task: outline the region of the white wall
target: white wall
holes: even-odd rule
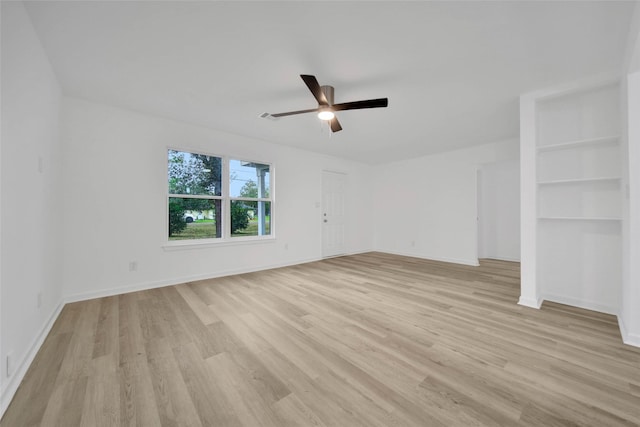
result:
[[[623,74],[640,71],[640,2],[636,2],[632,15],[625,50],[625,54],[623,68]]]
[[[378,166],[374,169],[374,213],[376,225],[374,247],[379,251],[472,265],[477,265],[477,169],[479,164],[501,161],[518,158],[518,141],[510,140]]]
[[[62,210],[59,194],[60,184],[60,153],[58,123],[61,91],[48,61],[22,4],[18,2],[2,2],[2,82],[1,211],[1,257],[2,261],[1,284],[1,338],[0,371],[2,399],[1,414],[5,409],[28,365],[61,305],[62,299],[61,267],[62,263],[62,240],[60,214]],[[8,353],[12,355],[14,368],[11,376],[7,378],[6,362]],[[38,294],[41,294],[41,306],[38,308]]]
[[[66,97],[63,102],[62,132],[64,159],[63,193],[64,201],[64,270],[65,294],[71,299],[81,299],[131,290],[315,260],[321,258],[321,178],[323,168],[348,173],[346,243],[348,254],[372,249],[372,235],[370,166],[228,134],[196,126]],[[163,245],[166,239],[166,151],[168,146],[237,157],[243,159],[269,162],[274,165],[275,195],[274,217],[276,240],[250,244],[235,244],[188,250],[164,250]],[[129,272],[129,261],[138,262],[138,271]]]
[[[520,261],[520,211],[519,162],[517,158],[505,161],[482,164],[479,170],[478,209],[478,235],[479,241],[478,248],[478,258],[488,258],[512,261]]]
[[[640,2],[635,7],[627,45],[625,78],[622,79],[622,120],[624,151],[627,155],[623,162],[623,181],[625,188],[623,200],[623,280],[619,321],[623,340],[629,344],[640,346],[640,124],[638,120],[640,113]]]
[[[622,297],[620,315],[621,332],[625,342],[640,347],[640,123],[638,119],[640,115],[640,70],[627,75],[626,94],[626,116],[625,125],[628,157],[625,165],[625,188],[623,224],[624,235],[623,262],[623,276]]]

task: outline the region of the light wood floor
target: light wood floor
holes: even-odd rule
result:
[[[518,306],[519,264],[485,260],[480,267],[468,267],[377,253],[370,253],[261,272],[180,285],[66,305],[1,422],[1,427],[42,426],[343,426],[624,426],[640,424],[640,349],[622,345],[615,317],[545,302],[541,310]]]

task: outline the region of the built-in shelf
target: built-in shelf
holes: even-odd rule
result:
[[[589,146],[602,145],[615,144],[619,142],[619,136],[615,135],[616,136],[609,136],[585,139],[584,139],[556,144],[544,145],[537,147],[537,151],[540,152],[560,150],[576,148]]]
[[[592,183],[614,181],[619,181],[622,177],[594,177],[592,178],[586,178],[568,179],[554,180],[544,181],[538,182],[538,185],[558,185],[567,184]]]
[[[590,86],[573,85],[554,88],[521,96],[521,195],[521,246],[522,250],[521,277],[523,303],[539,305],[539,301],[550,296],[562,296],[562,302],[593,309],[606,306],[608,310],[618,310],[622,285],[621,269],[623,200],[622,169],[623,162],[620,120],[620,88],[617,82],[604,81]]]
[[[620,221],[623,219],[616,217],[572,217],[550,216],[539,216],[538,219],[541,220],[551,220],[574,221]]]

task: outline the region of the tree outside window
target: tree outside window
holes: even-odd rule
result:
[[[270,165],[260,163],[231,159],[230,164],[230,196],[232,216],[231,224],[232,228],[232,237],[249,236],[261,236],[271,234],[271,170]],[[237,212],[239,221],[234,221],[235,216],[232,212]],[[244,211],[244,215],[239,214]]]
[[[227,232],[229,237],[262,236],[271,235],[271,185],[270,178],[271,166],[267,164],[243,161],[202,154],[168,149],[168,240],[211,239],[224,239]],[[228,171],[228,178],[223,180],[223,170]],[[225,232],[225,222],[228,226]]]

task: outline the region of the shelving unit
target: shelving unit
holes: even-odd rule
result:
[[[523,126],[525,134],[521,134],[521,163],[524,171],[522,188],[525,199],[522,209],[534,209],[534,216],[524,213],[522,224],[533,228],[523,233],[523,245],[528,246],[530,255],[528,261],[523,261],[523,287],[529,288],[529,294],[520,296],[525,305],[539,305],[541,301],[548,300],[609,313],[617,313],[622,280],[621,275],[622,238],[621,233],[622,206],[619,107],[619,88],[617,82],[586,87],[562,88],[556,91],[548,91],[523,99],[521,119],[528,120],[531,126]]]
[[[618,144],[619,140],[619,136],[608,136],[595,138],[583,139],[580,140],[539,146],[536,148],[538,152],[553,151],[581,147],[603,145]]]
[[[586,219],[613,218],[621,218],[620,178],[581,178],[538,182],[538,218],[554,217]]]
[[[541,220],[545,220],[578,221],[620,221],[623,219],[616,217],[588,217],[584,216],[580,217],[571,217],[549,216],[542,216],[537,218]]]
[[[618,176],[614,177],[595,177],[591,178],[571,179],[566,179],[547,181],[538,182],[538,186],[547,185],[556,185],[576,183],[587,183],[596,182],[603,181],[601,182],[608,181],[620,181],[621,177]]]

